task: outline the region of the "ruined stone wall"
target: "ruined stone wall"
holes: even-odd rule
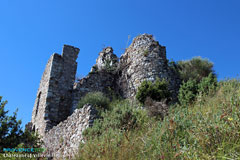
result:
[[[80,99],[85,95],[90,92],[94,92],[99,91],[105,93],[103,94],[109,95],[113,93],[114,91],[116,94],[116,84],[117,80],[116,73],[118,64],[118,60],[117,56],[113,53],[113,49],[110,47],[108,47],[102,50],[99,54],[99,56],[96,61],[96,65],[93,66],[90,73],[85,77],[83,78],[78,82],[74,84],[73,95],[73,100],[72,113],[77,107],[77,105]]]
[[[46,68],[42,76],[42,79],[41,79],[39,88],[37,92],[37,97],[35,101],[34,107],[32,113],[32,118],[31,120],[33,128],[34,131],[38,131],[40,135],[43,135],[45,131],[46,126],[45,119],[45,111],[46,101],[48,93],[49,88],[48,87],[50,77],[52,62],[53,64],[54,55],[52,55],[48,62],[46,66]]]
[[[177,78],[172,75],[171,71],[168,66],[168,62],[166,56],[166,47],[162,46],[156,41],[154,39],[152,35],[144,34],[139,36],[134,39],[132,44],[127,48],[125,53],[121,56],[119,64],[119,82],[118,80],[119,91],[124,98],[130,98],[135,96],[138,88],[142,81],[146,80],[155,81],[158,76],[161,79],[166,79],[170,84],[170,89],[173,93],[173,96],[175,96],[179,86]]]
[[[109,73],[105,72],[100,72],[96,73],[92,73],[90,74],[86,77],[82,79],[81,79],[79,83],[75,83],[73,93],[73,101],[72,112],[76,109],[79,101],[83,96],[90,92],[96,92],[98,91],[108,95],[111,91],[114,92],[115,77],[114,74]]]
[[[168,61],[166,57],[166,48],[155,41],[152,35],[144,34],[139,36],[134,39],[132,44],[126,50],[124,54],[120,58],[119,62],[117,56],[113,53],[113,49],[111,47],[107,47],[100,52],[98,57],[96,61],[96,65],[93,66],[88,76],[82,79],[74,85],[73,97],[73,101],[72,112],[76,109],[78,102],[85,94],[89,92],[100,91],[108,95],[110,91],[125,98],[131,98],[135,97],[138,88],[142,81],[146,80],[155,81],[157,77],[161,79],[166,79],[170,84],[169,88],[172,94],[173,101],[177,99],[177,92],[180,84],[180,80],[178,76],[174,74],[171,70],[168,65]]]
[[[79,49],[68,45],[64,45],[62,55],[54,54],[51,57],[47,65],[41,80],[36,99],[32,115],[32,121],[33,130],[36,130],[43,137],[46,131],[47,131],[60,122],[65,119],[70,115],[70,109],[72,105],[72,96],[73,84],[75,80],[75,77],[77,65],[76,60],[78,55]]]
[[[55,159],[58,160],[62,158],[67,159],[73,159],[73,158],[78,151],[79,144],[84,141],[82,134],[83,131],[87,128],[93,125],[93,122],[96,117],[97,113],[97,111],[90,105],[85,105],[83,108],[74,110],[74,113],[65,120],[52,128],[49,132],[47,132],[43,139],[44,143],[44,146],[43,146],[46,150],[45,154],[54,156]]]
[[[172,97],[176,99],[177,93],[180,83],[179,77],[169,68],[166,56],[166,48],[155,41],[152,35],[145,34],[139,36],[134,39],[132,44],[126,49],[125,53],[121,56],[119,61],[112,48],[108,47],[99,53],[99,56],[96,61],[96,65],[93,66],[90,73],[78,82],[74,83],[77,65],[76,60],[78,55],[79,49],[71,46],[64,45],[63,51],[62,55],[53,54],[50,59],[43,74],[38,91],[32,115],[32,129],[37,130],[40,135],[43,136],[44,141],[49,153],[60,155],[72,156],[78,148],[78,145],[82,139],[82,132],[92,121],[92,112],[89,106],[82,109],[76,109],[79,101],[84,95],[90,92],[99,91],[109,95],[113,93],[120,95],[124,98],[131,98],[135,97],[138,88],[143,80],[155,81],[157,77],[168,80],[170,85],[170,90],[172,93]]]

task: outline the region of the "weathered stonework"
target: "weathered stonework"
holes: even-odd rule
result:
[[[97,115],[97,111],[92,106],[87,104],[83,108],[75,110],[74,113],[65,120],[52,128],[49,132],[47,132],[43,139],[44,143],[43,147],[47,149],[45,153],[43,154],[54,156],[55,160],[64,159],[73,159],[78,150],[79,144],[84,141],[82,134],[85,129],[93,125],[93,122]]]
[[[104,93],[108,95],[116,90],[116,81],[117,83],[116,75],[118,63],[118,59],[116,55],[113,53],[113,49],[110,47],[108,47],[102,50],[99,54],[99,56],[96,61],[96,65],[93,66],[90,73],[85,77],[78,82],[74,84],[73,91],[73,100],[72,111],[74,111],[77,107],[78,102],[80,99],[82,97],[89,92],[99,91]]]
[[[113,51],[112,47],[106,47],[103,51],[99,53],[99,56],[96,61],[96,70],[94,71],[112,71],[116,69],[118,65],[118,60],[117,56],[113,53]]]
[[[82,132],[85,128],[90,126],[89,124],[93,119],[89,118],[92,113],[86,107],[80,110],[76,109],[78,102],[83,96],[89,92],[99,91],[104,93],[109,96],[114,93],[123,97],[124,98],[134,98],[138,88],[142,81],[146,80],[155,81],[157,78],[169,80],[169,88],[172,94],[173,101],[176,97],[180,82],[179,77],[169,68],[166,56],[166,48],[155,41],[152,35],[144,34],[135,38],[132,43],[119,60],[111,47],[107,47],[100,52],[95,64],[88,75],[77,82],[75,82],[75,77],[77,65],[76,60],[78,55],[79,49],[71,46],[65,45],[64,46],[62,55],[53,54],[48,62],[40,83],[32,115],[31,123],[28,127],[32,127],[33,130],[37,131],[43,137],[44,145],[47,149],[49,153],[53,153],[59,155],[73,156],[78,147],[79,142],[82,140]]]
[[[44,136],[45,132],[49,130],[56,125],[65,119],[70,115],[70,107],[72,104],[72,96],[73,84],[75,80],[75,76],[77,67],[77,63],[76,61],[79,51],[79,49],[68,45],[64,45],[62,55],[59,55],[55,53],[53,54],[48,62],[45,70],[43,74],[37,94],[37,96],[33,110],[32,114],[32,118],[31,123],[32,121],[33,130],[36,130],[42,136]]]
[[[157,77],[169,81],[170,86],[169,87],[173,95],[173,98],[176,97],[176,92],[178,89],[180,81],[176,75],[173,75],[172,72],[168,66],[168,62],[166,58],[166,47],[162,46],[156,41],[154,40],[152,35],[143,34],[139,36],[134,39],[132,44],[127,48],[125,53],[120,57],[119,70],[119,79],[118,83],[119,89],[120,94],[125,98],[135,97],[138,88],[142,81],[146,80],[155,81]]]

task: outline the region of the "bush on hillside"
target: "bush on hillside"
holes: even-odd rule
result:
[[[212,92],[214,92],[217,86],[217,79],[211,72],[208,76],[208,77],[203,78],[199,84],[198,85],[198,92],[199,94],[203,94],[207,95]]]
[[[89,104],[94,105],[92,106],[96,107],[96,109],[100,110],[104,110],[109,108],[110,100],[109,98],[105,96],[102,92],[90,92],[85,95],[85,96],[81,98],[78,104],[78,108],[82,108],[85,104]]]
[[[204,59],[200,57],[195,57],[190,60],[182,61],[178,61],[177,63],[177,67],[175,66],[178,70],[181,78],[183,82],[186,82],[191,79],[195,80],[199,83],[202,79],[202,78],[206,77],[211,73],[214,75],[212,76],[216,76],[214,71],[213,68],[213,63],[208,60],[209,59]]]
[[[145,111],[138,109],[134,107],[126,100],[122,101],[118,101],[114,103],[111,104],[115,106],[111,106],[112,110],[109,110],[101,113],[100,117],[102,118],[95,120],[93,127],[89,128],[84,131],[84,135],[86,139],[91,138],[95,136],[99,136],[106,132],[110,129],[112,129],[118,132],[126,131],[128,130],[132,130],[138,127],[141,127],[147,118]]]
[[[205,77],[197,84],[196,80],[193,80],[191,79],[186,82],[182,82],[184,83],[180,86],[178,98],[180,103],[183,105],[187,105],[192,104],[198,95],[209,95],[210,93],[214,93],[216,89],[217,85],[217,80],[215,76],[211,73],[206,77]]]
[[[84,144],[81,145],[77,159],[81,160],[108,159],[180,159],[239,159],[240,152],[239,148],[240,144],[240,108],[240,82],[237,80],[229,80],[218,83],[217,92],[211,96],[202,96],[206,99],[202,102],[197,102],[191,107],[187,108],[180,105],[170,108],[169,115],[165,117],[163,121],[158,121],[156,120],[143,123],[142,129],[136,128],[122,132],[115,131],[110,127],[103,132],[105,133],[98,137],[93,137]],[[111,123],[111,119],[107,120]]]
[[[188,105],[192,103],[195,99],[197,95],[198,91],[198,86],[196,80],[193,80],[191,79],[186,82],[182,82],[184,83],[180,86],[179,93],[178,97],[180,104],[184,105]]]
[[[144,104],[145,101],[147,97],[149,97],[154,100],[157,101],[161,101],[161,100],[170,98],[170,91],[168,89],[168,82],[167,84],[166,80],[160,80],[158,77],[157,79],[154,83],[150,81],[146,81],[146,80],[142,82],[138,89],[136,96],[137,100],[143,104]]]

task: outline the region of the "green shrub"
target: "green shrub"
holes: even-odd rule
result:
[[[208,77],[203,78],[201,81],[198,85],[198,92],[199,94],[203,94],[207,95],[211,92],[214,92],[217,86],[217,79],[211,72],[208,76]]]
[[[109,110],[101,113],[100,119],[95,120],[93,127],[87,129],[84,133],[85,138],[90,138],[95,136],[99,136],[106,132],[110,129],[112,129],[119,132],[123,131],[132,130],[138,127],[141,127],[146,120],[147,119],[147,115],[145,111],[132,106],[127,100],[123,100],[125,101],[118,101],[114,103],[111,104],[115,106],[111,106],[112,110]]]
[[[206,77],[205,77],[197,84],[196,80],[193,80],[191,79],[186,82],[182,82],[184,83],[180,86],[178,98],[180,103],[183,105],[188,105],[193,103],[197,96],[208,95],[215,92],[217,85],[217,80],[215,76],[211,73]]]
[[[190,60],[182,61],[178,61],[177,64],[177,70],[178,68],[180,75],[180,79],[181,77],[182,81],[186,82],[191,79],[193,79],[197,81],[199,83],[202,79],[202,78],[206,77],[211,73],[212,73],[214,77],[215,75],[213,68],[213,63],[208,60],[209,59],[204,59],[200,57],[195,57]]]
[[[198,91],[198,86],[196,80],[193,80],[191,79],[186,82],[182,82],[184,83],[180,86],[179,93],[178,97],[180,104],[184,105],[188,105],[192,103],[195,99],[197,95]]]
[[[168,82],[167,84],[166,80],[161,80],[161,82],[159,78],[157,78],[157,80],[153,83],[150,81],[143,81],[139,87],[137,92],[136,97],[142,104],[144,103],[147,97],[149,97],[154,100],[156,101],[160,101],[166,98],[169,98],[171,94],[170,93],[168,89]]]
[[[14,112],[13,115],[8,115],[9,111],[5,109],[7,102],[8,101],[2,101],[2,96],[0,96],[0,159],[9,160],[14,160],[16,159],[15,154],[17,157],[18,152],[13,153],[7,152],[5,153],[13,155],[8,157],[4,156],[4,153],[3,148],[40,148],[40,147],[42,143],[38,134],[33,132],[28,131],[25,127],[25,131],[22,130],[21,124],[21,120],[17,120],[17,111]],[[25,152],[23,153],[29,156],[31,154],[29,153]],[[16,158],[20,160],[27,158]],[[30,158],[28,159],[32,159],[34,158]]]
[[[78,104],[78,108],[82,108],[85,104],[90,104],[97,108],[98,110],[107,109],[109,108],[109,104],[110,102],[109,98],[108,98],[101,92],[89,92],[91,93],[87,93],[84,97],[83,96],[80,100]]]
[[[93,137],[81,145],[77,159],[82,160],[88,160],[125,159],[159,159],[163,160],[180,159],[192,160],[199,159],[239,159],[240,151],[240,98],[240,82],[237,80],[229,80],[225,81],[221,81],[218,85],[216,93],[210,96],[202,95],[206,100],[202,102],[197,101],[190,107],[183,107],[179,105],[170,108],[168,116],[165,117],[163,121],[150,120],[143,123],[138,124],[142,126],[133,129],[119,132],[119,130],[111,127],[111,126],[100,136]]]

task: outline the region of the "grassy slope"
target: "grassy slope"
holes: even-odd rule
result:
[[[125,131],[119,131],[122,129],[111,128],[111,125],[105,125],[109,128],[99,127],[102,133],[99,137],[89,135],[86,144],[80,146],[79,153],[75,159],[118,159],[122,160],[131,159],[212,159],[240,159],[240,132],[240,83],[236,80],[227,80],[229,81],[220,82],[216,93],[206,96],[198,96],[196,103],[191,106],[172,106],[169,114],[163,121],[159,121],[142,116],[139,121],[137,127]],[[113,117],[110,112],[104,115],[105,116]],[[121,105],[115,105],[115,107],[121,107]],[[112,121],[109,117],[108,121]],[[111,123],[106,121],[105,123]]]

